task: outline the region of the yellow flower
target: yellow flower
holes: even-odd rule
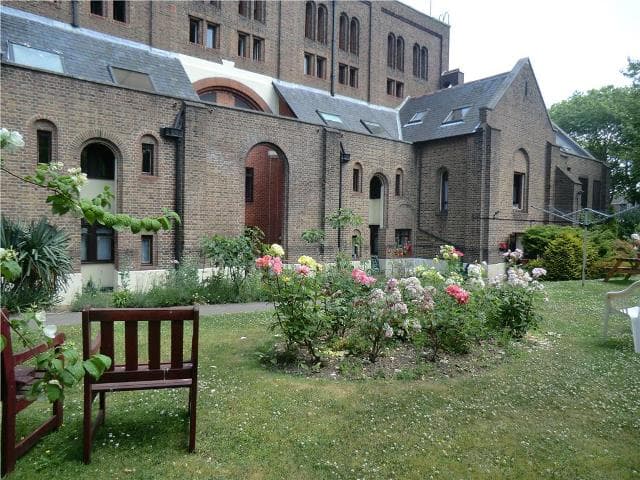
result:
[[[278,244],[275,243],[270,246],[269,251],[272,255],[280,257],[284,256],[285,253],[283,247]]]
[[[309,267],[317,270],[318,266],[317,262],[311,257],[303,255],[298,258],[298,262],[299,264],[309,266]]]

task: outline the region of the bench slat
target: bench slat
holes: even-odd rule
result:
[[[172,369],[168,363],[163,363],[159,369],[155,369],[151,368],[147,365],[139,365],[138,370],[128,370],[123,366],[116,366],[113,371],[105,372],[100,379],[94,382],[95,384],[104,383],[122,382],[145,381],[153,381],[167,379],[191,378],[193,373],[193,365],[185,362],[183,368],[176,369]]]
[[[115,309],[91,309],[90,322],[137,321],[147,321],[151,322],[171,320],[192,320],[194,316],[194,312],[192,307],[174,307],[169,309],[165,308]]]
[[[136,390],[175,388],[189,387],[193,384],[193,379],[189,378],[187,379],[161,380],[157,381],[140,381],[124,382],[102,383],[92,385],[92,391],[97,392],[127,391]]]
[[[177,320],[171,320],[171,368],[181,368],[183,363],[183,338],[184,322]]]
[[[149,365],[150,369],[156,369],[160,368],[161,336],[161,322],[148,322],[148,343]]]
[[[112,359],[112,364],[108,370],[113,370],[114,358],[114,324],[110,322],[100,322],[100,336],[101,340],[100,353],[107,356]],[[93,311],[91,311],[91,319],[93,322]]]

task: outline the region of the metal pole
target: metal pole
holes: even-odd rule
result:
[[[585,283],[586,274],[587,254],[587,226],[586,222],[585,222],[583,230],[583,243],[582,247],[583,252],[582,273],[582,287],[584,287]]]

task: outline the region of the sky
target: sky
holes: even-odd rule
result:
[[[510,0],[400,0],[406,4],[437,19],[447,11],[450,28],[450,69],[458,68],[464,73],[466,82],[511,70],[519,58],[529,57],[547,107],[568,98],[576,91],[586,91],[608,85],[622,86],[631,83],[619,72],[627,66],[627,57],[640,58],[640,0],[538,0],[532,1]]]

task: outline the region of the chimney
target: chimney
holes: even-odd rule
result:
[[[464,84],[464,73],[457,69],[452,70],[448,71],[442,73],[441,78],[440,85],[442,89],[444,89],[455,86]]]

